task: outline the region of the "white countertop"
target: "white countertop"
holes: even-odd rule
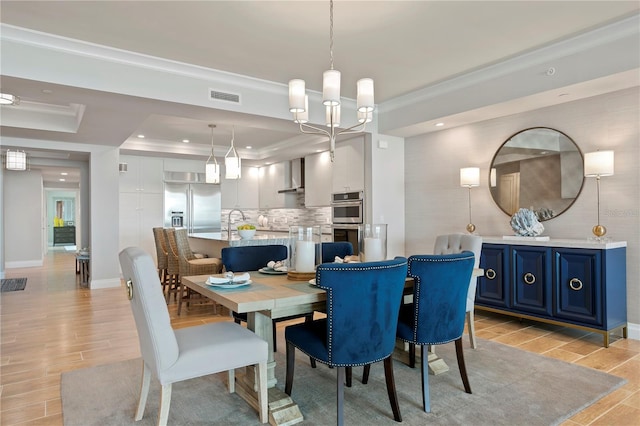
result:
[[[510,236],[482,236],[483,243],[519,245],[550,247],[578,248],[595,249],[611,249],[624,247],[628,246],[626,241],[599,241],[591,240],[586,238],[582,239],[557,239],[551,238],[548,240],[537,240],[533,238]]]
[[[189,234],[189,238],[195,238],[203,240],[207,240],[218,241],[226,243],[230,246],[240,246],[263,245],[277,244],[288,245],[289,241],[288,233],[282,232],[257,232],[252,239],[242,239],[236,232],[232,232],[231,239],[229,239],[226,231],[221,232],[199,233]]]

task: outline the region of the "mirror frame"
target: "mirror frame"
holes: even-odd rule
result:
[[[585,180],[584,173],[584,155],[574,140],[563,132],[553,128],[541,126],[536,126],[524,129],[512,134],[502,143],[493,156],[489,167],[488,182],[489,191],[492,199],[502,212],[503,212],[510,217],[514,214],[509,212],[499,203],[491,185],[491,171],[494,167],[495,161],[504,147],[516,136],[528,131],[542,129],[556,132],[561,136],[565,138],[572,143],[580,157],[582,169],[580,186],[571,202],[564,207],[561,211],[555,212],[553,216],[549,218],[539,218],[540,222],[556,218],[571,208],[580,195],[584,186]],[[496,187],[498,186],[498,182],[496,182]]]

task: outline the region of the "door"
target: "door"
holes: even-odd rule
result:
[[[512,246],[511,252],[513,269],[512,273],[513,293],[512,307],[521,311],[550,316],[552,303],[550,249],[543,247]]]
[[[476,294],[476,304],[499,307],[510,307],[509,300],[510,296],[509,287],[508,258],[508,246],[504,245],[499,245],[483,244],[482,252],[479,265],[485,272],[483,276],[479,277]]]
[[[559,249],[554,251],[554,276],[556,300],[554,310],[554,316],[582,323],[602,325],[602,311],[600,302],[602,298],[601,279],[601,250],[583,250]]]
[[[508,213],[513,215],[515,213],[519,210],[519,197],[520,177],[520,173],[512,173],[508,174],[505,174],[500,177],[499,190],[499,205]]]

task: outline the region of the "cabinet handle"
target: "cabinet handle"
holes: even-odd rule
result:
[[[572,278],[569,283],[570,288],[575,291],[578,291],[582,289],[583,287],[583,283],[577,278]]]
[[[523,278],[524,282],[529,285],[534,284],[536,280],[535,276],[531,273],[530,274],[529,272],[525,274]]]
[[[485,277],[490,280],[491,280],[495,279],[497,274],[496,274],[495,270],[491,269],[487,269],[485,273]]]
[[[126,281],[126,284],[127,296],[129,300],[132,300],[133,294],[133,283],[130,279]]]

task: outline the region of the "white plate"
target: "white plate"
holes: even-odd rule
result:
[[[221,288],[233,289],[249,285],[253,282],[250,280],[238,283],[212,283],[206,282],[207,285],[212,287]]]
[[[308,281],[309,283],[310,284],[315,286],[316,284],[316,279],[315,278]]]
[[[265,267],[261,268],[258,271],[265,274],[278,275],[282,275],[287,274],[287,271],[281,271],[275,270],[271,268]]]

